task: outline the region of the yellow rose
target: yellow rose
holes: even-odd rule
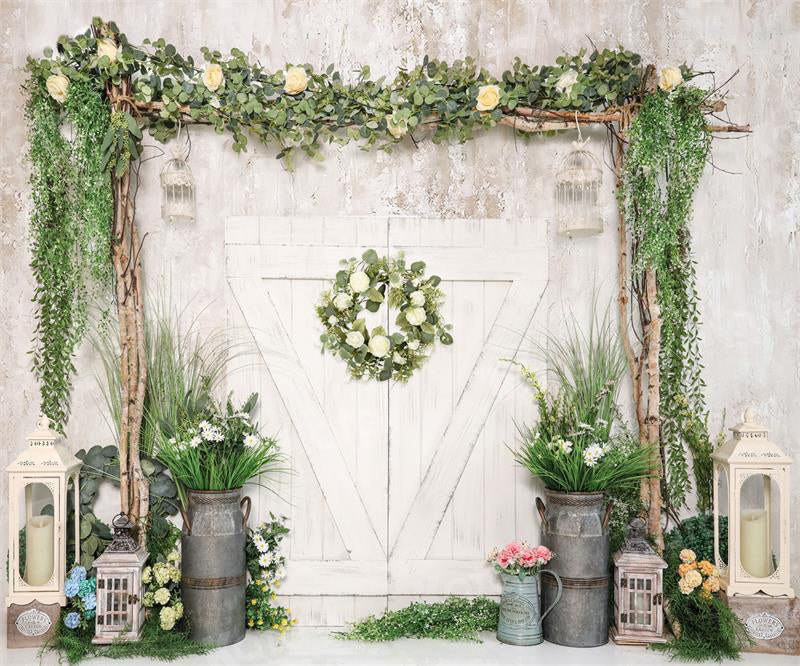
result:
[[[699,569],[703,575],[708,576],[712,576],[715,568],[708,560],[704,560],[699,562]]]
[[[308,77],[303,67],[294,66],[287,69],[285,84],[285,92],[290,95],[295,95],[301,93],[306,90],[308,82]]]
[[[224,75],[221,66],[215,63],[210,63],[205,66],[202,77],[202,80],[207,89],[213,92],[217,90],[224,82]]]
[[[695,570],[691,570],[686,574],[684,578],[687,584],[693,589],[701,585],[703,581],[702,576],[699,571]]]
[[[707,583],[708,589],[712,592],[718,592],[721,588],[720,578],[717,576],[711,576],[704,582],[704,588]]]
[[[696,569],[696,563],[682,563],[678,568],[678,572],[680,576],[684,576],[691,570]]]
[[[491,111],[499,104],[501,92],[499,86],[492,84],[489,85],[481,86],[478,91],[476,107],[477,111]]]
[[[664,67],[661,71],[658,84],[660,88],[666,92],[670,92],[683,83],[683,78],[680,69],[673,67]]]
[[[116,60],[118,48],[113,40],[107,38],[98,40],[97,45],[97,57],[107,56],[112,63]]]
[[[46,87],[49,94],[57,101],[62,104],[66,101],[69,84],[67,77],[59,73],[59,74],[49,76],[46,81]]]

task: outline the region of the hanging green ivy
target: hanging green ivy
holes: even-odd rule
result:
[[[108,125],[109,109],[99,92],[83,81],[76,81],[64,96],[64,114],[54,98],[46,93],[36,81],[29,82],[30,95],[27,107],[29,151],[33,208],[30,225],[31,265],[36,283],[34,294],[36,325],[34,345],[32,351],[34,371],[39,381],[41,396],[41,410],[62,433],[68,417],[74,353],[87,328],[91,284],[107,284],[110,274],[109,255],[110,227],[113,203],[109,176],[100,166],[99,147]],[[70,125],[62,131],[62,126],[66,121]],[[73,137],[64,138],[69,130]]]
[[[705,477],[710,469],[711,444],[708,430],[699,340],[699,308],[690,230],[693,197],[709,154],[711,140],[701,108],[708,92],[689,86],[681,86],[669,94],[661,91],[646,96],[630,128],[620,201],[632,236],[634,278],[639,280],[648,266],[655,270],[662,321],[660,356],[660,396],[661,444],[665,460],[667,499],[677,509],[684,505],[690,486],[686,449],[693,454],[698,488],[706,488]],[[704,491],[699,497],[699,508],[706,511],[710,505],[710,497]]]

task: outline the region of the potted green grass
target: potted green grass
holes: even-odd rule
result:
[[[225,409],[211,412],[180,427],[174,436],[160,439],[157,445],[157,457],[170,471],[177,485],[184,524],[182,535],[182,597],[193,640],[220,646],[234,643],[244,639],[246,574],[245,559],[246,524],[250,509],[250,497],[240,497],[244,484],[261,475],[279,471],[282,458],[274,438],[262,436],[250,417],[258,398],[254,393],[240,409],[235,409],[229,399]]]
[[[544,638],[551,642],[574,647],[589,647],[604,644],[608,639],[609,522],[611,505],[606,503],[606,491],[638,482],[650,474],[650,451],[634,440],[620,421],[616,401],[627,364],[613,324],[607,314],[603,319],[593,318],[588,331],[581,330],[574,318],[569,319],[564,339],[551,338],[541,348],[554,389],[546,392],[533,370],[523,367],[523,374],[533,390],[538,412],[538,422],[520,429],[521,442],[514,452],[515,460],[545,484],[544,501],[537,497],[536,502],[542,525],[542,544],[560,555],[551,567],[563,580],[563,598],[543,622]],[[555,597],[556,589],[543,580],[543,604],[548,605]]]

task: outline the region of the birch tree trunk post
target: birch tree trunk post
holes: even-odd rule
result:
[[[135,224],[135,210],[131,189],[132,167],[130,163],[120,176],[113,174],[114,213],[112,239],[112,262],[116,282],[115,291],[119,327],[120,397],[119,451],[121,510],[136,524],[147,518],[149,511],[149,487],[141,466],[139,446],[147,373],[144,340],[144,317],[141,284],[141,244]],[[133,110],[130,95],[130,80],[124,79],[119,86],[109,85],[107,92],[113,112],[129,112]],[[144,530],[140,530],[140,540],[144,538]]]

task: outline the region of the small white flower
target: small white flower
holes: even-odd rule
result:
[[[561,75],[555,85],[556,90],[569,96],[571,93],[573,87],[577,81],[578,77],[578,72],[571,69]]]
[[[425,322],[426,318],[426,314],[424,309],[420,307],[412,307],[405,310],[405,316],[406,320],[410,325],[414,326],[418,326]]]
[[[562,453],[566,454],[570,454],[573,448],[573,443],[568,440],[562,440],[560,443],[560,448]]]
[[[420,347],[420,341],[415,339],[416,340],[409,341],[408,346],[407,344],[408,349],[413,350],[411,351],[416,350]]]
[[[255,448],[259,446],[261,442],[260,438],[254,434],[249,434],[244,437],[244,443],[245,447],[250,448]]]
[[[360,348],[364,343],[365,339],[363,334],[359,331],[352,331],[347,334],[346,339],[346,343],[350,346],[356,349]]]
[[[395,363],[399,365],[403,365],[406,363],[406,359],[399,353],[398,352],[394,352],[392,359],[394,363]]]
[[[369,276],[364,271],[359,271],[352,274],[349,279],[349,285],[355,293],[360,293],[365,291],[369,288],[370,282]]]
[[[196,435],[190,439],[189,446],[192,448],[196,448],[202,443],[202,439],[203,438],[198,435]]]
[[[376,335],[371,338],[368,345],[369,352],[374,356],[381,358],[385,357],[389,352],[391,344],[388,338],[382,335]]]
[[[266,541],[262,539],[258,539],[255,543],[257,550],[261,553],[267,553],[269,547]],[[271,562],[272,556],[270,553],[269,558]]]
[[[410,294],[409,298],[412,305],[417,306],[424,306],[425,302],[425,296],[423,292],[418,289]]]
[[[332,326],[336,324],[338,320],[337,320],[336,316],[332,315],[327,319],[327,323]]]
[[[348,308],[352,305],[352,297],[345,293],[339,293],[333,300],[334,305],[339,311],[344,310]]]
[[[583,453],[584,463],[589,467],[594,467],[604,455],[604,452],[601,446],[595,443],[586,448]]]

